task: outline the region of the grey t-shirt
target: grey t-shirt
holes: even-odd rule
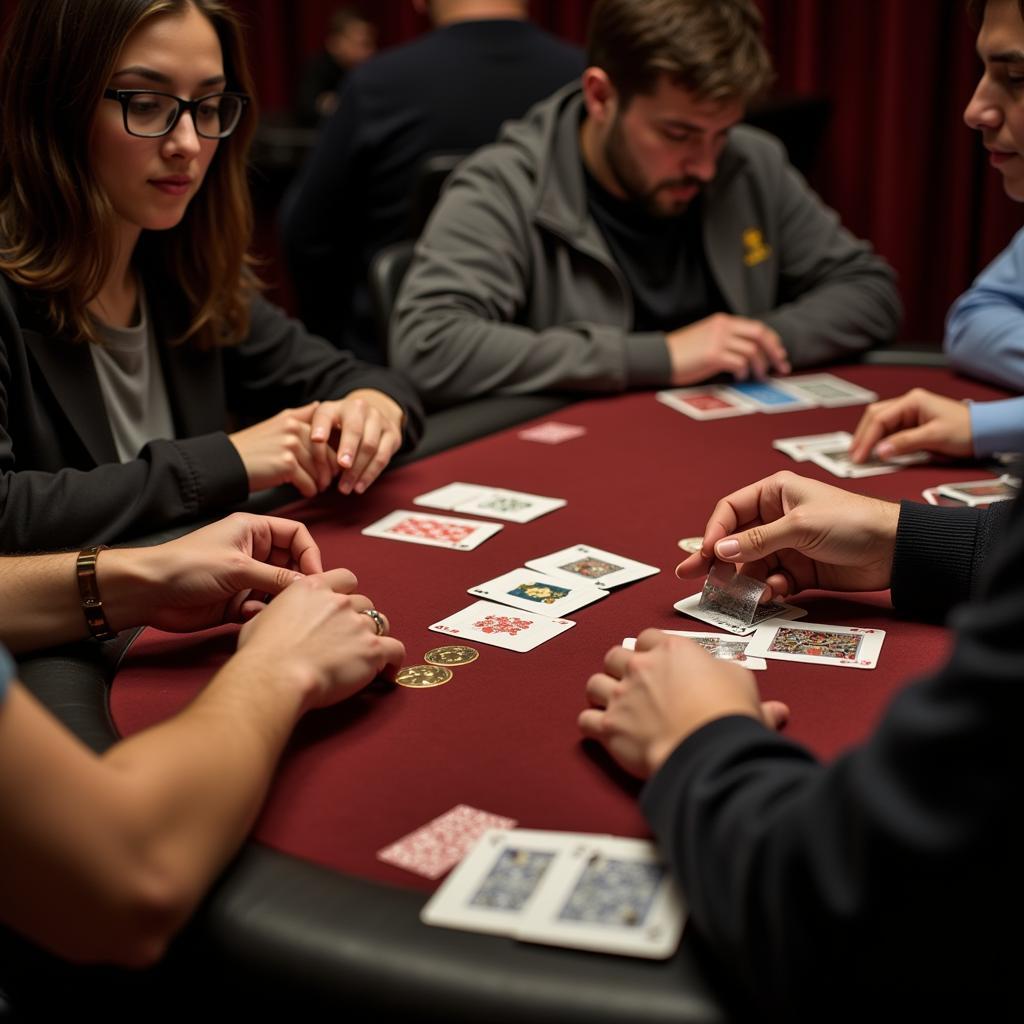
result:
[[[134,459],[145,445],[155,439],[172,439],[175,435],[172,415],[159,357],[144,296],[140,296],[140,317],[137,325],[125,329],[99,324],[102,344],[90,346],[108,418],[120,461],[125,462]]]

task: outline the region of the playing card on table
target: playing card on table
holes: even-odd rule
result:
[[[602,589],[611,589],[661,572],[659,568],[580,543],[549,555],[525,561],[526,567],[546,573],[555,578],[575,583],[587,582]]]
[[[966,503],[960,500],[954,499],[940,493],[937,487],[930,487],[922,490],[922,496],[928,504],[935,506],[950,507],[965,507]]]
[[[695,594],[676,603],[673,608],[683,613],[738,635],[752,634],[758,624],[774,618],[794,619],[806,614],[805,610],[776,601],[759,603],[766,586],[760,581],[736,572],[731,564],[714,561],[701,594]]]
[[[503,528],[501,524],[484,522],[454,517],[399,510],[389,514],[361,531],[364,535],[458,550],[472,550]]]
[[[547,616],[558,617],[568,614],[608,595],[608,591],[587,583],[568,583],[532,569],[518,569],[468,589],[470,594],[521,609]]]
[[[878,394],[829,373],[818,373],[785,378],[783,386],[788,390],[813,402],[818,405],[826,407],[838,407],[871,403],[878,399]]]
[[[685,638],[696,643],[718,660],[734,661],[751,670],[763,670],[767,667],[765,659],[749,657],[746,652],[750,640],[746,638],[737,639],[719,634],[673,630],[660,630],[667,635]],[[622,642],[622,647],[628,650],[636,650],[636,637],[627,637]]]
[[[726,391],[739,395],[741,399],[753,405],[759,412],[772,413],[802,410],[815,407],[818,403],[810,397],[787,390],[785,386],[774,380],[759,381],[754,380],[736,382],[727,386]]]
[[[655,959],[669,958],[677,947],[685,918],[684,906],[678,891],[652,843],[643,840],[610,837],[578,843],[552,863],[535,899],[526,906],[515,936],[519,940]]]
[[[468,607],[430,626],[431,630],[460,638],[468,642],[473,641],[503,648],[521,653],[529,651],[571,628],[576,624],[572,621],[514,609],[487,601],[478,601]]]
[[[514,829],[517,823],[514,819],[482,811],[467,805],[460,804],[376,853],[378,859],[431,879],[437,879],[457,864],[488,829]]]
[[[799,436],[774,440],[772,446],[787,455],[795,461],[801,462],[810,460],[812,451],[820,448],[833,449],[837,447],[848,448],[853,439],[851,434],[845,431]]]
[[[895,456],[885,461],[870,455],[866,461],[857,465],[850,460],[848,443],[836,444],[838,445],[809,449],[810,461],[838,477],[845,478],[859,478],[895,472],[904,466],[927,461],[930,456],[925,452],[919,452],[901,456]]]
[[[482,836],[421,911],[421,920],[427,924],[511,936],[515,934],[525,913],[537,899],[554,864],[576,847],[598,836],[518,829],[513,831],[491,829]]]
[[[554,421],[547,421],[525,429],[518,433],[518,437],[523,440],[553,445],[562,443],[586,434],[586,427]]]
[[[770,621],[757,629],[748,647],[748,654],[768,659],[832,665],[846,668],[873,669],[876,665],[885,634],[883,630],[810,623],[793,624]]]
[[[475,514],[521,523],[528,522],[567,504],[565,499],[553,498],[489,486],[456,482],[414,498],[414,504],[452,510],[462,513]]]
[[[1019,490],[1005,478],[991,479],[939,485],[936,489],[939,494],[971,507],[978,507],[1015,498]]]
[[[696,420],[709,420],[750,414],[756,411],[753,405],[734,392],[729,391],[724,387],[711,385],[707,386],[663,390],[656,394],[656,400]]]

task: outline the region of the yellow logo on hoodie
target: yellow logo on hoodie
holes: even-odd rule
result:
[[[755,228],[749,228],[743,232],[742,239],[745,251],[744,256],[744,262],[750,268],[768,259],[771,254],[771,247],[765,243],[762,232]]]

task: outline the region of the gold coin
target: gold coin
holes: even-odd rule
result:
[[[475,649],[467,646],[455,645],[438,647],[427,652],[424,656],[424,661],[432,665],[456,666],[468,664],[476,660],[479,656],[479,652]]]
[[[415,665],[405,667],[398,672],[395,678],[395,682],[402,686],[410,688],[429,688],[442,685],[454,678],[451,670],[442,666],[432,665]]]
[[[703,536],[694,537],[679,539],[678,544],[679,548],[689,553],[696,553],[702,550]]]

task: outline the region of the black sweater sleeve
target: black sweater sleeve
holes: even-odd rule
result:
[[[798,746],[747,718],[725,717],[703,727],[680,745],[643,791],[643,807],[685,893],[693,927],[759,1008],[783,1019],[843,1020],[887,1009],[911,1009],[916,1020],[966,1011],[976,1020],[1016,992],[1015,943],[1006,937],[1024,903],[1019,864],[1019,794],[1024,771],[1024,748],[1019,737],[1024,701],[1024,508],[1018,501],[995,518],[1009,520],[976,587],[977,598],[955,611],[956,644],[949,662],[933,677],[908,686],[896,697],[875,734],[864,745],[824,767]],[[976,524],[993,516],[967,516]]]

